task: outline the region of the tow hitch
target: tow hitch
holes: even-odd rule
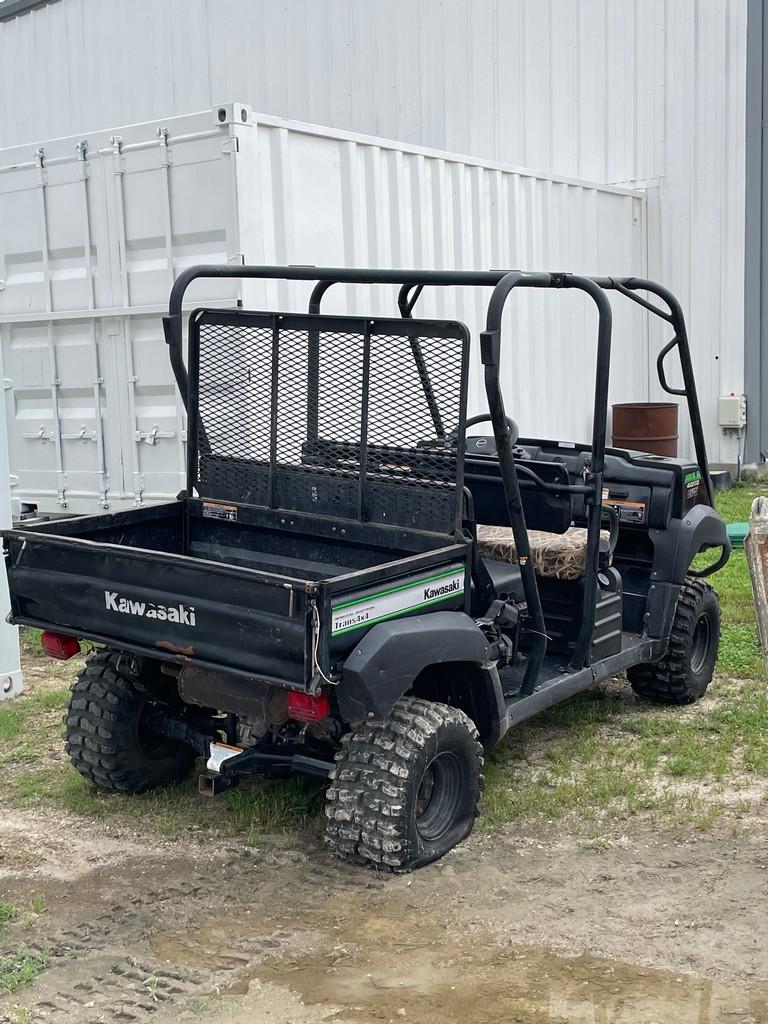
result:
[[[334,762],[307,755],[301,744],[266,745],[244,749],[222,760],[213,756],[208,760],[208,770],[199,776],[199,791],[202,795],[215,796],[236,786],[242,777],[260,777],[275,778],[298,774],[324,779],[328,778],[334,766]],[[226,745],[211,743],[212,756],[216,749]],[[217,761],[219,766],[212,767]]]
[[[207,762],[207,770],[199,775],[199,792],[206,796],[214,796],[234,788],[242,777],[282,777],[294,774],[301,774],[327,780],[335,762],[308,755],[304,744],[267,744],[243,749],[222,743],[216,734],[197,728],[195,724],[164,710],[156,709],[148,718],[147,723],[153,733],[188,744]]]

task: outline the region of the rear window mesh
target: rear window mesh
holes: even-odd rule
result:
[[[468,339],[463,325],[428,321],[381,320],[206,310],[194,313],[190,324],[192,409],[200,413],[190,416],[193,450],[191,470],[200,495],[261,506],[377,522],[450,534],[460,522]]]

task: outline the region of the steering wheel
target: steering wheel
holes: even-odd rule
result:
[[[485,413],[471,417],[465,422],[465,427],[470,427],[482,422],[491,421],[492,417],[489,413]],[[519,437],[519,428],[515,421],[509,417],[505,419],[510,430],[511,438],[511,445],[515,445]]]

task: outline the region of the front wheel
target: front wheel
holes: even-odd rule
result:
[[[662,703],[683,705],[694,702],[703,696],[712,678],[718,654],[721,618],[719,599],[714,589],[703,580],[688,578],[680,592],[673,622],[667,654],[657,663],[635,666],[627,674],[634,691],[643,698]]]
[[[327,794],[327,840],[336,853],[357,863],[367,862],[398,872],[408,871],[438,859],[469,835],[474,823],[483,782],[483,753],[474,724],[463,712],[448,705],[407,697],[400,699],[387,720],[366,726],[344,737]]]

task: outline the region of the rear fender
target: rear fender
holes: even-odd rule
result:
[[[463,612],[442,611],[377,624],[367,632],[344,662],[341,682],[335,694],[341,719],[353,726],[368,720],[385,718],[399,699],[426,668],[450,662],[470,662],[489,673],[490,646],[488,640],[473,620]]]

